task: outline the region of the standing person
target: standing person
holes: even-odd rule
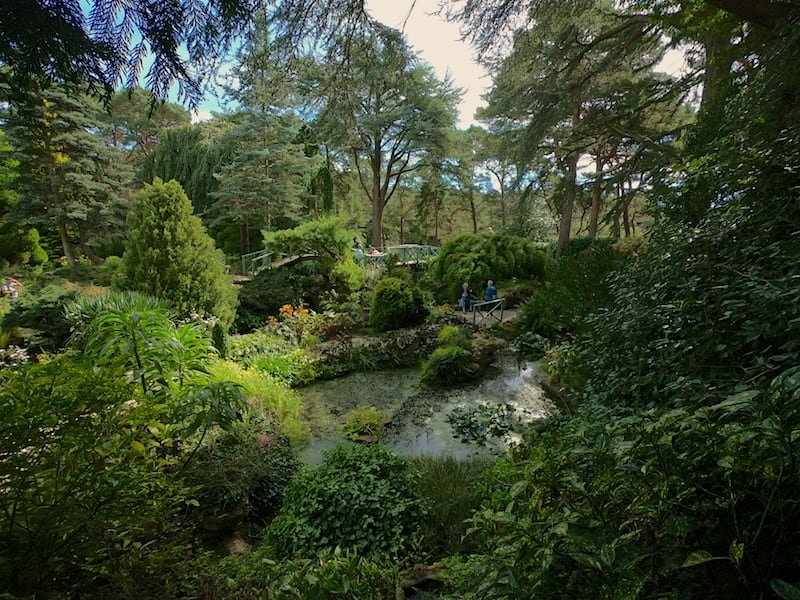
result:
[[[459,301],[459,305],[463,313],[465,313],[470,309],[471,303],[471,291],[467,282],[464,282],[462,286],[461,293]]]
[[[485,294],[485,300],[490,301],[497,300],[498,291],[494,284],[493,280],[488,280],[486,289]]]

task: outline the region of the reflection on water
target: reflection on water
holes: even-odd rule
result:
[[[322,452],[344,441],[342,427],[348,414],[359,406],[374,406],[391,420],[384,431],[381,442],[404,456],[430,455],[447,455],[460,458],[505,451],[507,441],[495,441],[484,447],[462,442],[454,436],[448,418],[456,408],[469,409],[483,404],[493,405],[509,404],[514,407],[516,417],[525,423],[546,417],[556,411],[540,387],[542,376],[540,363],[524,363],[519,366],[513,360],[507,359],[497,365],[493,372],[478,383],[451,390],[434,390],[419,385],[419,370],[408,369],[351,374],[335,380],[320,382],[299,390],[312,431],[312,439],[301,455],[305,461],[315,463],[322,460]]]

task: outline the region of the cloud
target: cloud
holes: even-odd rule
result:
[[[205,110],[197,110],[191,113],[191,120],[192,124],[211,120],[214,117],[211,111]]]

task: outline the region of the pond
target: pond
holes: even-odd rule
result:
[[[408,369],[355,373],[333,380],[319,382],[298,390],[306,410],[305,415],[311,424],[312,438],[300,455],[305,462],[319,463],[323,452],[345,441],[342,429],[349,413],[358,407],[375,406],[389,421],[380,439],[381,443],[403,456],[446,455],[461,459],[481,455],[504,452],[516,438],[512,431],[498,438],[492,438],[484,445],[462,441],[451,421],[460,415],[475,427],[476,420],[467,418],[473,413],[504,415],[506,422],[526,423],[545,418],[557,410],[545,396],[540,384],[544,376],[539,362],[518,364],[514,360],[506,358],[493,366],[481,381],[454,389],[438,390],[420,385],[418,369]]]

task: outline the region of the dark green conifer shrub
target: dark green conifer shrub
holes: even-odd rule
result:
[[[180,185],[175,180],[165,183],[158,178],[134,200],[129,216],[130,237],[123,256],[128,288],[168,300],[179,314],[187,316],[193,313],[216,317],[227,327],[232,323],[236,304],[236,291],[231,280],[225,275],[223,261],[198,217],[193,214],[191,204]]]
[[[398,278],[389,277],[381,280],[376,284],[370,315],[370,325],[379,331],[387,331],[417,324],[423,321],[426,315],[421,299],[407,282]]]

